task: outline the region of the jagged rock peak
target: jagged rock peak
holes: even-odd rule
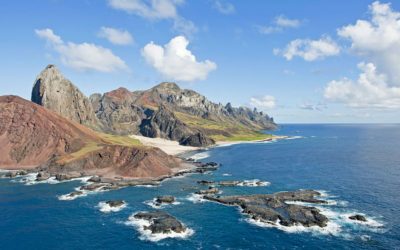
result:
[[[179,86],[176,83],[172,82],[163,82],[159,84],[152,88],[155,89],[170,90],[174,90],[178,91],[181,90]]]
[[[36,103],[49,109],[70,120],[83,124],[95,129],[99,129],[99,122],[95,115],[92,105],[88,99],[72,82],[65,78],[55,65],[50,64],[39,74],[34,83],[31,98],[32,102]]]
[[[134,94],[127,89],[123,87],[119,87],[119,88],[106,93],[104,94],[107,96],[113,98],[122,99],[126,98],[134,96],[132,95]]]

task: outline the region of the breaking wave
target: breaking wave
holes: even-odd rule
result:
[[[113,207],[108,204],[105,202],[99,202],[97,206],[101,212],[105,213],[116,212],[120,211],[128,206],[127,205],[126,203],[125,203],[119,206]]]

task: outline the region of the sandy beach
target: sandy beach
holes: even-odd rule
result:
[[[172,155],[178,155],[186,152],[204,149],[200,147],[184,146],[180,145],[178,142],[160,138],[152,138],[136,135],[132,135],[129,137],[139,140],[142,144],[147,146],[158,147],[166,153]],[[272,138],[267,140],[245,141],[218,141],[211,147],[220,146],[225,146],[237,144],[248,143],[259,143],[283,139],[287,139],[289,136],[273,136]]]
[[[152,138],[136,135],[132,135],[129,137],[131,137],[138,140],[144,145],[148,146],[157,147],[164,151],[166,153],[170,155],[176,155],[190,151],[198,150],[202,148],[198,147],[186,146],[179,145],[178,141],[173,141],[165,139],[159,138]]]

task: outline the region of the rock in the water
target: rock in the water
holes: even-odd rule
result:
[[[175,202],[175,197],[173,196],[167,195],[165,196],[160,196],[156,197],[155,202],[160,205],[164,203],[170,204],[174,202]]]
[[[209,189],[205,190],[200,190],[196,192],[196,194],[205,195],[215,194],[219,193],[219,189],[210,187]]]
[[[365,216],[358,214],[350,216],[349,215],[349,219],[363,222],[366,222],[367,220]]]
[[[216,183],[213,181],[201,180],[196,182],[199,184],[204,185],[212,185]]]
[[[144,230],[149,230],[153,233],[151,234],[169,233],[173,232],[177,233],[181,233],[185,231],[186,227],[179,221],[175,218],[167,213],[162,211],[154,211],[152,212],[140,212],[134,215],[134,218],[139,219],[145,220],[149,221],[150,225],[148,226],[144,226]]]
[[[7,172],[4,176],[8,178],[13,178],[17,176],[17,172],[15,171],[11,171]]]
[[[57,179],[55,180],[61,181],[70,180],[72,179],[81,177],[81,174],[76,172],[73,172],[69,173],[62,173],[56,174],[55,178]]]
[[[286,203],[287,202],[298,201],[312,203],[325,203],[325,201],[314,198],[314,196],[321,195],[317,192],[312,190],[298,190],[300,191],[288,192],[281,192],[273,194],[248,195],[238,196],[228,196],[222,197],[208,196],[204,196],[204,198],[210,200],[229,205],[235,205],[241,207],[243,213],[249,215],[252,219],[261,221],[267,223],[278,223],[283,226],[292,226],[299,224],[307,227],[314,226],[325,227],[328,222],[328,218],[319,212],[318,208]]]
[[[83,194],[83,192],[81,191],[76,191],[69,193],[68,196],[71,197],[79,196]]]
[[[101,182],[101,177],[97,176],[93,176],[87,181],[90,182],[97,182],[95,183]]]
[[[240,184],[240,181],[219,181],[218,184],[220,186],[236,186]]]
[[[50,178],[50,174],[47,172],[39,172],[36,177],[36,181],[41,181],[46,180]]]
[[[114,200],[112,201],[107,201],[106,204],[107,204],[111,207],[118,207],[123,205],[126,203],[122,200]]]

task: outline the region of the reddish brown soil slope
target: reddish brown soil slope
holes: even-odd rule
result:
[[[70,121],[43,107],[16,96],[0,96],[0,168],[7,169],[26,169],[45,166],[55,173],[59,172],[80,171],[84,173],[99,174],[110,177],[114,176],[133,177],[157,177],[170,174],[180,165],[180,161],[158,149],[139,146],[128,146],[116,145],[104,139],[97,133],[79,124]],[[87,153],[84,149],[90,145],[91,149]]]

